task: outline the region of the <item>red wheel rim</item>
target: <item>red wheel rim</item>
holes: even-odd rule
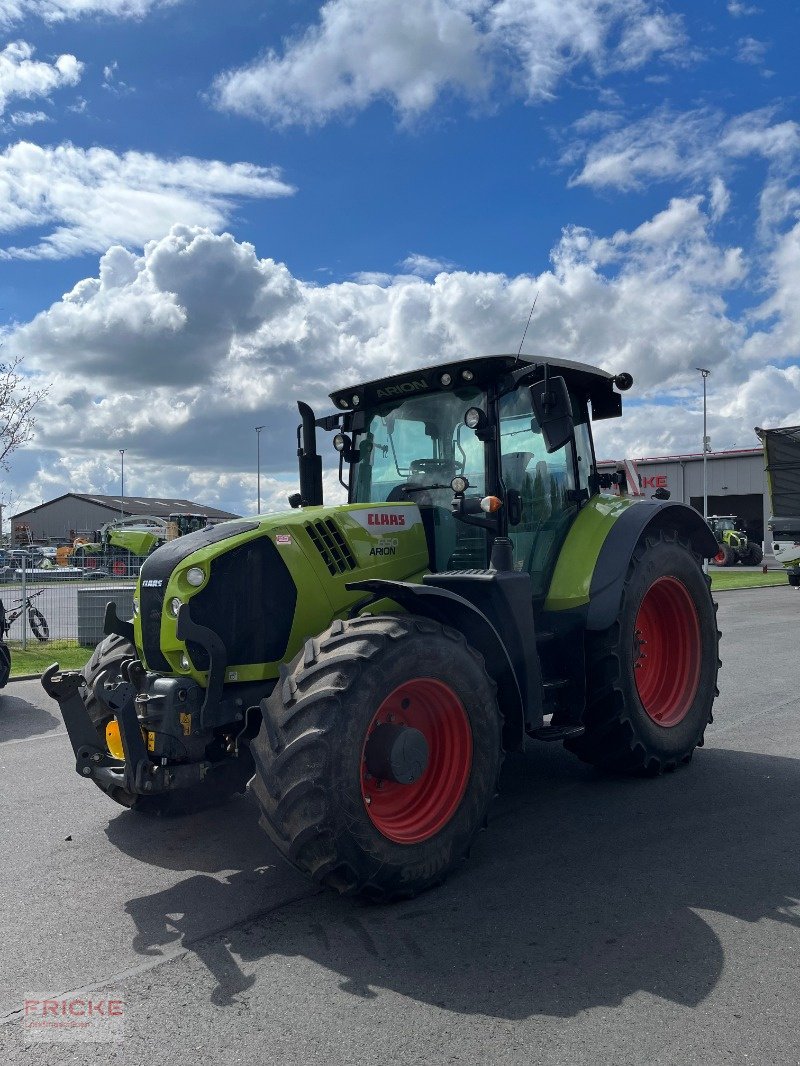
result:
[[[661,727],[673,727],[684,719],[694,701],[699,685],[701,658],[700,626],[696,607],[686,586],[675,577],[660,577],[650,586],[640,606],[636,619],[634,637],[634,672],[639,698],[648,716]]]
[[[427,840],[443,829],[455,813],[464,795],[471,771],[473,748],[471,727],[461,700],[449,686],[433,678],[419,678],[401,684],[384,700],[368,727],[362,751],[361,791],[367,813],[374,826],[388,839],[401,844],[413,844]],[[367,739],[374,728],[383,723],[405,725],[423,732],[428,746],[429,756],[426,768],[420,777],[411,784],[375,780],[366,770],[366,751]]]
[[[725,555],[724,550],[720,549],[715,556],[713,560],[715,564],[719,565],[723,565],[725,561]]]

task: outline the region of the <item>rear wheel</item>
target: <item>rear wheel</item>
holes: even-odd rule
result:
[[[247,745],[241,745],[238,757],[227,759],[224,764],[214,768],[202,782],[187,788],[150,796],[143,796],[120,789],[108,795],[121,806],[148,815],[175,815],[188,813],[220,804],[239,792],[243,793],[253,772],[252,758]],[[84,702],[102,743],[107,747],[106,728],[114,722],[114,716],[106,705],[94,695],[94,687],[99,678],[110,682],[121,675],[122,662],[139,657],[135,646],[123,637],[113,634],[106,637],[96,648],[82,673],[86,683]]]
[[[251,744],[257,770],[251,786],[262,809],[262,823],[281,853],[310,877],[341,892],[388,900],[411,896],[439,882],[466,857],[472,839],[483,824],[495,789],[501,761],[501,722],[494,685],[479,654],[469,647],[460,633],[418,616],[396,615],[337,621],[318,639],[310,640],[284,673],[271,696],[262,702],[262,728]]]
[[[719,664],[716,611],[707,580],[689,546],[672,535],[663,533],[649,537],[637,547],[629,566],[617,621],[603,633],[587,633],[588,699],[584,736],[565,745],[584,761],[613,770],[655,773],[673,768],[689,758],[695,747],[702,744],[705,728],[710,721]]]
[[[754,542],[748,542],[747,551],[742,561],[747,565],[751,565],[755,566],[761,564],[763,560],[763,552],[760,546]]]

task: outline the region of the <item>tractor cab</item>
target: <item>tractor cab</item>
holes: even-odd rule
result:
[[[711,515],[707,520],[710,527],[717,537],[718,541],[722,539],[722,534],[727,531],[743,531],[743,526],[740,520],[735,516],[721,516]]]
[[[555,360],[540,362],[500,355],[442,365],[337,391],[330,396],[340,413],[317,421],[315,425],[338,430],[333,442],[340,455],[340,479],[348,492],[348,503],[414,503],[421,511],[433,573],[487,568],[497,538],[510,541],[513,570],[530,573],[534,597],[544,597],[562,543],[578,511],[599,487],[588,415],[604,419],[621,414],[621,398],[615,388],[630,387],[630,375],[615,376],[584,364]]]

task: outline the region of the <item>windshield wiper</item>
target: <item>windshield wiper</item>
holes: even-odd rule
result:
[[[408,494],[422,491],[438,489],[451,489],[451,484],[433,484],[429,485],[401,486],[401,492]]]

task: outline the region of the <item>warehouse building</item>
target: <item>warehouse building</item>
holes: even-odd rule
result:
[[[79,535],[91,535],[105,524],[121,517],[140,516],[152,516],[165,519],[172,513],[202,514],[214,522],[240,517],[231,513],[184,499],[124,497],[77,493],[67,493],[50,501],[12,516],[11,521],[12,542],[16,544],[39,543],[45,544],[70,543]]]
[[[763,450],[759,447],[729,451],[709,452],[707,456],[708,515],[735,515],[743,521],[749,538],[764,545],[765,552],[771,551],[771,541],[767,524],[770,514],[770,505]],[[703,454],[654,457],[633,460],[644,494],[650,497],[657,488],[668,489],[671,500],[687,503],[703,514]],[[598,462],[600,471],[614,471],[620,464],[615,461]]]

